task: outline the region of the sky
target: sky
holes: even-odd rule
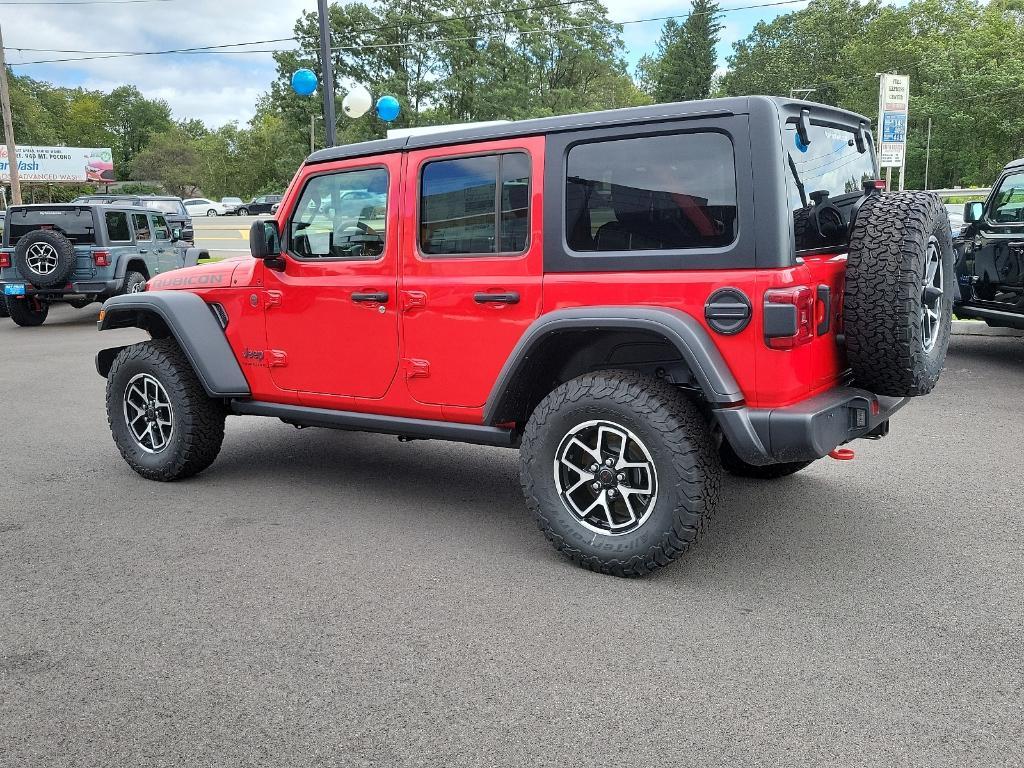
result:
[[[146,97],[166,99],[176,119],[199,118],[212,128],[234,120],[244,124],[251,118],[257,98],[268,89],[276,74],[270,53],[248,53],[151,56],[17,66],[21,62],[86,55],[78,53],[53,53],[52,48],[73,51],[161,50],[290,37],[295,21],[304,10],[316,10],[316,0],[173,0],[90,5],[78,0],[63,0],[67,6],[25,4],[30,0],[0,0],[0,20],[8,62],[16,73],[60,85],[108,91],[122,84],[135,84]],[[755,23],[806,6],[802,0],[798,3],[724,13],[718,64],[722,67],[733,42],[749,34]],[[612,20],[617,22],[686,13],[690,3],[668,0],[605,0]],[[641,55],[655,48],[662,21],[624,25],[625,51],[631,70]],[[719,0],[723,9],[766,3],[773,0]],[[532,5],[536,0],[509,0],[511,5]],[[289,43],[279,43],[258,48],[288,47]]]

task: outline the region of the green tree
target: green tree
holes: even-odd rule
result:
[[[115,168],[122,177],[133,167],[135,158],[147,145],[151,136],[172,130],[171,108],[164,100],[147,100],[135,86],[127,85],[116,88],[103,98],[103,107],[107,116],[107,126],[114,138],[112,147],[115,159]]]
[[[147,146],[135,155],[132,167],[133,176],[137,179],[157,181],[166,189],[173,194],[185,197],[194,196],[201,187],[201,168],[198,153],[191,138],[175,129],[153,135]]]
[[[716,50],[722,28],[720,6],[713,0],[694,0],[690,14],[681,24],[671,19],[664,24],[656,53],[642,58],[638,67],[638,73],[645,89],[656,102],[668,102],[705,99],[711,94],[716,69],[717,55]]]

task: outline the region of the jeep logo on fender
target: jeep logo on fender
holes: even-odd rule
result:
[[[264,358],[264,354],[265,354],[263,350],[255,350],[245,347],[243,354],[243,359],[249,360],[262,361]]]
[[[187,287],[201,285],[218,285],[223,283],[224,276],[220,274],[205,274],[183,277],[165,277],[154,279],[151,283],[152,288],[159,289],[181,287]]]

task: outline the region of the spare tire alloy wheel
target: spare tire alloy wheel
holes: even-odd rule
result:
[[[930,236],[926,250],[925,271],[922,288],[921,313],[922,344],[926,352],[931,352],[935,347],[942,330],[942,301],[944,293],[944,273],[940,246],[935,236]]]
[[[72,242],[60,232],[55,230],[35,230],[21,237],[15,249],[15,265],[23,277],[38,288],[48,288],[63,285],[74,270],[76,259]]]
[[[128,382],[123,396],[125,422],[131,435],[142,450],[151,454],[159,453],[167,447],[173,435],[173,409],[166,391],[156,378],[146,373],[139,373]]]
[[[617,535],[637,529],[647,520],[657,500],[657,471],[649,450],[639,438],[628,429],[611,421],[592,420],[576,425],[564,437],[556,452],[554,479],[560,496],[567,509],[587,529],[602,535]]]

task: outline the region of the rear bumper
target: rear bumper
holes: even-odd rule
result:
[[[4,295],[4,285],[13,284],[25,286],[25,295],[47,300],[60,300],[66,297],[83,295],[88,296],[94,296],[100,300],[104,300],[120,293],[123,287],[123,279],[114,279],[110,280],[96,280],[74,281],[63,286],[51,288],[39,288],[25,281],[5,280],[0,280],[0,296]]]
[[[909,398],[886,397],[853,387],[838,387],[829,391],[790,406],[767,409],[743,407],[716,409],[714,413],[717,423],[736,454],[747,463],[755,465],[812,460],[826,455],[839,446],[857,438],[884,436],[888,430],[888,418],[908,402]]]

